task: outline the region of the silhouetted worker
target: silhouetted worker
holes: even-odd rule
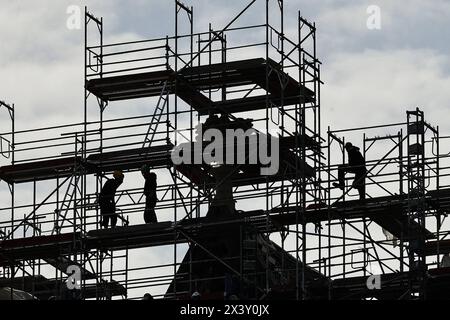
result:
[[[351,173],[355,174],[355,178],[352,185],[358,192],[361,200],[365,199],[365,177],[366,173],[365,160],[361,153],[359,148],[354,146],[350,143],[346,143],[345,148],[348,154],[348,164],[339,166],[338,171],[338,183],[333,183],[334,186],[344,190],[345,186],[345,173]]]
[[[124,177],[123,173],[120,171],[115,171],[113,174],[114,179],[108,179],[104,185],[100,193],[99,200],[100,210],[102,218],[101,224],[104,228],[108,228],[109,222],[111,219],[111,227],[116,227],[118,217],[116,213],[115,196],[117,190],[119,186],[123,183]]]
[[[155,210],[157,199],[157,195],[156,191],[157,187],[157,177],[155,173],[151,173],[149,165],[144,165],[141,170],[141,172],[145,180],[144,190],[144,194],[146,198],[146,202],[144,214],[144,221],[148,224],[153,223],[157,223],[157,219],[156,215]]]

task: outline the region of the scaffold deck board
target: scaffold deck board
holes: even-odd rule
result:
[[[43,276],[40,275],[36,276],[16,277],[12,279],[4,278],[0,278],[0,287],[11,287],[17,290],[23,290],[33,295],[40,300],[48,300],[52,297],[58,299],[69,300],[73,299],[70,292],[67,289],[66,283],[62,280],[48,279]],[[81,293],[84,299],[107,298],[126,295],[126,290],[124,286],[118,282],[113,280],[114,281],[99,283],[98,285],[94,284],[86,284]]]
[[[317,223],[332,220],[369,218],[399,238],[404,235],[403,239],[416,238],[419,232],[423,232],[428,240],[436,237],[428,230],[420,230],[416,222],[409,220],[405,213],[404,208],[406,200],[395,197],[393,201],[387,201],[387,197],[369,199],[364,202],[358,201],[347,201],[345,207],[320,208],[303,210],[296,207],[278,207],[271,210],[267,213],[263,210],[247,211],[240,211],[235,215],[219,219],[208,217],[185,219],[176,223],[170,222],[162,222],[153,224],[118,227],[113,229],[95,230],[88,232],[86,236],[76,233],[9,240],[0,242],[0,265],[6,265],[12,261],[20,260],[54,258],[62,255],[79,253],[82,248],[89,250],[94,249],[119,250],[167,245],[189,241],[179,231],[187,232],[192,237],[212,235],[222,226],[227,225],[239,225],[243,223],[250,223],[261,232],[272,232],[281,230],[285,226],[306,223]],[[450,251],[450,245],[444,241],[441,246],[443,254],[446,250]],[[427,247],[430,253],[434,251],[433,242],[428,242]],[[269,225],[265,222],[269,217]]]
[[[11,166],[0,167],[0,179],[10,183],[22,183],[68,177],[75,174],[81,174],[84,172],[88,174],[113,171],[114,170],[128,170],[141,168],[143,164],[147,164],[154,168],[167,166],[171,164],[170,152],[173,147],[174,146],[170,144],[145,148],[130,149],[110,152],[105,152],[101,154],[92,154],[88,156],[86,161],[82,161],[81,157],[74,157],[55,160],[49,160],[37,161]]]
[[[250,84],[256,84],[276,96],[281,96],[281,81],[283,84],[285,97],[302,95],[310,98],[314,95],[312,91],[306,88],[300,89],[301,87],[298,82],[283,71],[280,65],[270,58],[267,61],[263,58],[255,58],[253,59],[241,60],[186,68],[181,70],[180,73],[192,86],[200,90],[217,89],[224,87],[240,86]]]
[[[434,235],[429,230],[421,230],[418,224],[407,217],[405,209],[405,201],[381,202],[377,202],[377,198],[363,201],[358,200],[352,201],[347,201],[344,206],[327,208],[327,207],[306,210],[302,217],[303,209],[295,207],[281,207],[271,210],[271,213],[280,213],[271,217],[273,221],[282,225],[291,225],[297,222],[301,224],[304,218],[304,223],[316,223],[330,220],[349,219],[360,219],[365,217],[371,219],[385,229],[398,238],[402,238],[406,240],[417,237],[423,231],[427,239],[433,239]],[[296,216],[298,211],[301,216]]]
[[[209,107],[203,108],[196,108],[196,109],[200,115],[207,115],[210,113],[235,113],[253,111],[265,109],[266,105],[267,97],[271,103],[276,106],[288,106],[296,104],[300,101],[304,101],[303,97],[297,96],[289,96],[284,98],[283,100],[279,97],[272,95],[267,96],[265,95],[259,95],[257,96],[252,96],[244,98],[237,98],[229,99],[222,101],[218,101],[211,103]]]
[[[238,215],[231,216],[233,217],[217,218],[206,217],[187,219],[182,220],[176,223],[170,222],[161,222],[153,224],[148,224],[120,227],[109,229],[95,230],[88,232],[85,238],[86,249],[100,249],[116,251],[119,250],[131,249],[178,244],[185,243],[189,241],[186,235],[192,238],[198,239],[210,236],[216,236],[222,227],[239,226],[242,222]]]
[[[166,166],[171,164],[170,156],[173,145],[167,143],[166,145],[154,146],[146,148],[140,148],[117,151],[109,152],[105,152],[101,154],[92,154],[87,157],[87,165],[90,172],[96,171],[105,172],[109,172],[115,170],[124,170],[137,169],[142,167],[142,165],[147,164],[153,168]]]
[[[179,235],[176,234],[172,222],[159,222],[161,223],[139,225],[122,227],[118,227],[111,229],[94,230],[87,233],[85,240],[87,250],[88,249],[121,250],[132,249],[172,244],[177,240],[181,241]]]
[[[120,100],[124,98],[135,98],[155,96],[159,96],[163,88],[165,82],[173,78],[173,70],[164,70],[145,73],[139,73],[89,80],[86,84],[86,88],[94,95],[106,101]]]
[[[115,170],[126,170],[139,169],[143,164],[147,164],[154,168],[163,167],[172,165],[171,154],[173,144],[167,144],[145,148],[128,149],[89,155],[86,161],[82,161],[81,157],[74,157],[55,160],[48,160],[38,161],[10,166],[0,167],[0,178],[9,183],[21,183],[67,177],[74,174],[81,174],[83,171],[88,174],[105,172],[109,172]],[[246,185],[254,183],[265,182],[267,177],[270,181],[279,181],[285,179],[295,178],[295,155],[288,150],[296,147],[295,136],[285,137],[280,139],[280,149],[289,149],[285,152],[281,152],[281,163],[280,174],[270,177],[260,176],[260,166],[248,165],[244,166],[240,175],[235,179],[236,185]],[[307,136],[303,138],[299,136],[298,141],[300,145],[304,144],[309,148],[317,149],[317,145],[313,139]],[[194,182],[198,180],[193,177],[193,173],[189,174],[186,165],[180,165],[179,170]],[[313,168],[305,163],[305,172],[308,177],[313,176]],[[302,161],[299,160],[298,168],[302,168]],[[195,166],[190,170],[196,171],[200,169]]]
[[[266,95],[237,98],[225,101],[212,101],[200,92],[207,90],[212,90],[229,87],[255,84],[268,92],[270,101],[275,106],[314,102],[314,92],[300,85],[297,81],[281,70],[280,66],[272,60],[259,58],[231,62],[184,68],[178,73],[171,69],[151,72],[107,77],[89,80],[86,85],[87,89],[96,96],[105,101],[116,101],[156,96],[161,95],[165,82],[167,93],[176,94],[202,115],[206,115],[210,113],[231,112],[241,112],[265,109],[267,104]]]
[[[5,181],[10,184],[50,179],[54,179],[58,177],[62,178],[71,176],[81,163],[81,157],[66,157],[68,158],[63,158],[51,160],[36,161],[8,166],[0,167],[0,179]]]
[[[40,236],[0,241],[0,265],[5,266],[17,260],[29,260],[51,258],[55,258],[60,256],[73,254],[81,252],[82,246],[82,234],[79,232],[56,235]]]

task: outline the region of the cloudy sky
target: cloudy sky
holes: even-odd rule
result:
[[[447,109],[450,66],[448,56],[450,45],[445,38],[449,25],[450,2],[443,0],[424,1],[414,0],[405,3],[390,0],[380,1],[333,1],[329,0],[309,1],[291,0],[286,2],[286,26],[288,34],[296,29],[296,11],[301,10],[303,16],[318,24],[318,51],[323,64],[322,74],[326,85],[323,91],[323,124],[337,128],[350,127],[357,121],[360,125],[384,122],[388,119],[402,121],[406,108],[423,107],[430,122],[438,122],[444,128],[449,125],[442,121]],[[66,26],[68,16],[66,12],[69,5],[88,5],[90,11],[105,18],[105,43],[114,42],[120,39],[143,39],[173,34],[174,26],[173,2],[167,1],[146,0],[122,1],[50,1],[2,0],[0,4],[0,35],[1,99],[15,103],[17,107],[18,129],[50,123],[51,119],[68,122],[68,112],[73,120],[82,120],[83,44],[83,30],[69,30]],[[223,27],[243,6],[243,1],[234,1],[196,0],[185,3],[195,7],[195,31],[206,30],[210,21],[215,29]],[[374,4],[381,8],[381,30],[369,30],[366,25],[368,17],[367,7]],[[247,24],[264,20],[263,1],[258,1],[254,9],[242,17],[237,23]]]
[[[450,2],[446,0],[412,0],[405,2],[390,0],[286,0],[286,33],[296,39],[297,10],[310,21],[315,21],[318,29],[318,54],[322,62],[322,77],[325,84],[322,90],[322,125],[334,129],[405,121],[406,110],[418,107],[423,109],[429,122],[440,127],[444,135],[450,133],[448,118],[450,97],[450,44],[448,38],[450,27]],[[105,43],[145,39],[174,34],[174,5],[172,1],[154,0],[93,0],[89,1],[45,0],[0,0],[0,99],[16,105],[17,126],[19,130],[38,127],[80,122],[83,116],[83,53],[84,33],[82,29],[76,30],[67,28],[67,7],[88,5],[91,12],[105,19]],[[195,10],[195,32],[206,31],[210,22],[217,31],[223,27],[250,1],[186,0],[187,5],[193,5]],[[145,103],[137,101],[127,105],[127,109],[110,107],[108,117],[150,113]],[[264,1],[257,1],[254,9],[243,15],[236,25],[264,23]],[[371,4],[381,8],[381,29],[371,30],[367,26],[368,14],[367,9]],[[8,131],[7,113],[0,111],[0,132]],[[277,21],[277,16],[271,16],[271,21]],[[444,144],[443,152],[450,151]],[[243,35],[242,41],[252,35]]]

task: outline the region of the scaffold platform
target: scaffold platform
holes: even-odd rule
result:
[[[275,61],[259,58],[195,67],[187,67],[178,72],[171,69],[151,72],[108,77],[89,80],[86,85],[87,89],[99,98],[105,101],[114,101],[156,96],[160,95],[166,83],[168,83],[167,89],[169,93],[177,95],[202,115],[219,112],[233,113],[265,109],[267,98],[274,104],[280,104],[282,98],[284,106],[300,103],[313,102],[314,92],[302,86],[294,79],[284,72]],[[245,85],[256,85],[270,93],[269,98],[265,95],[255,96],[216,102],[212,101],[202,94],[201,91],[233,87]],[[284,90],[280,91],[280,81],[283,82]],[[267,68],[271,70],[266,80]]]
[[[237,226],[249,223],[263,234],[268,228],[269,232],[275,232],[283,230],[285,226],[294,225],[298,223],[315,224],[319,222],[359,219],[367,217],[399,238],[403,236],[405,240],[417,238],[418,234],[425,233],[427,241],[435,239],[435,235],[427,230],[422,230],[415,222],[410,220],[406,214],[407,201],[405,197],[396,196],[367,199],[363,202],[359,200],[347,201],[345,205],[340,204],[330,208],[316,208],[304,210],[298,207],[277,207],[267,212],[263,210],[247,211],[239,211],[234,215],[227,218],[216,219],[211,217],[191,218],[176,222],[162,222],[154,224],[129,226],[90,231],[86,234],[74,233],[0,241],[0,265],[4,265],[17,260],[56,258],[61,254],[76,254],[86,250],[102,249],[112,251],[175,244],[189,241],[179,231],[185,232],[193,238],[200,238],[216,234],[219,226]],[[427,255],[435,254],[436,241],[428,241],[427,246]],[[439,241],[441,253],[445,253],[450,250],[449,241]],[[449,202],[443,200],[440,206],[440,210],[450,210]],[[431,191],[429,199],[432,204],[436,199],[437,193]],[[439,190],[442,195],[450,195],[449,189]]]

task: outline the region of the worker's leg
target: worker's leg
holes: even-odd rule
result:
[[[342,165],[338,167],[338,183],[334,183],[333,185],[343,190],[345,186],[345,174],[348,169],[348,166],[346,165]]]
[[[109,220],[109,216],[110,218],[109,214],[106,214],[102,215],[102,221],[101,223],[102,227],[106,229],[107,227],[108,229]]]
[[[111,220],[111,226],[112,228],[116,227],[118,218],[118,216],[116,212],[116,207],[114,202],[112,202],[111,205],[112,213],[110,218]]]
[[[150,223],[149,214],[149,212],[147,208],[145,208],[144,213],[144,221],[146,224]]]
[[[156,214],[154,208],[148,207],[146,207],[144,214],[144,219],[146,224],[155,223],[157,223],[157,219]]]
[[[144,217],[146,223],[157,223],[157,219],[155,211],[156,201],[153,196],[148,196],[146,199],[146,206],[145,210]]]
[[[366,168],[362,168],[355,171],[355,178],[353,183],[353,187],[358,190],[359,196],[361,200],[364,200],[366,196],[365,183]]]
[[[156,213],[154,208],[153,207],[150,211],[150,218],[152,223],[156,223],[158,222],[157,220]]]
[[[147,224],[151,223],[150,208],[150,204],[149,197],[146,197],[146,203],[144,213],[144,220],[146,224]]]
[[[109,216],[110,212],[109,211],[110,209],[107,203],[102,203],[101,201],[100,206],[101,222],[101,226],[106,229],[107,227],[108,229],[109,220]]]
[[[116,227],[117,222],[118,218],[117,214],[113,214],[112,216],[111,214],[111,226],[112,228]]]
[[[364,187],[359,187],[358,189],[360,200],[364,200],[366,196],[365,189]]]

